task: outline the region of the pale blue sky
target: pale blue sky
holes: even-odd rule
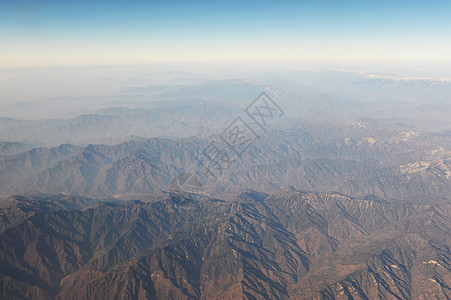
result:
[[[119,64],[134,64],[176,62],[286,62],[319,62],[390,63],[402,61],[428,63],[451,62],[451,1],[251,1],[42,1],[0,0],[0,68]]]

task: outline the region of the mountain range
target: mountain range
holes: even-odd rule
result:
[[[288,188],[276,194],[270,195],[249,190],[232,199],[225,201],[189,193],[171,192],[156,193],[143,200],[128,201],[118,204],[60,197],[60,201],[75,203],[85,208],[51,207],[40,205],[16,224],[4,227],[0,235],[0,272],[3,284],[0,293],[6,299],[238,299],[447,299],[451,296],[450,225],[451,205],[447,202],[431,204],[392,203],[381,200],[365,200],[352,198],[335,193],[311,193]],[[45,202],[45,194],[31,200],[25,197],[9,200],[9,206],[1,211],[2,217],[15,214],[31,202]]]
[[[321,119],[347,118],[355,116],[380,120],[395,127],[406,127],[421,131],[440,133],[446,132],[451,125],[449,115],[451,108],[447,97],[451,91],[451,79],[420,77],[339,70],[327,72],[273,72],[254,75],[254,79],[241,79],[203,80],[192,85],[169,85],[143,84],[144,80],[121,81],[106,95],[102,92],[75,97],[32,98],[26,101],[13,102],[1,108],[4,117],[0,117],[0,141],[24,143],[29,145],[51,147],[66,143],[84,146],[92,143],[113,145],[130,139],[134,136],[150,138],[162,137],[175,138],[213,134],[229,124],[263,91],[276,100],[285,112],[284,118],[277,122],[278,128],[287,128],[305,121]]]
[[[222,198],[233,196],[248,188],[268,192],[276,192],[290,185],[298,189],[325,192],[334,191],[355,197],[375,197],[421,203],[426,203],[449,198],[451,187],[451,140],[449,136],[380,126],[370,120],[331,121],[298,128],[269,131],[263,134],[217,178],[204,176],[201,189],[195,191]],[[221,143],[218,136],[211,135],[179,139],[137,138],[115,145],[90,145],[83,147],[66,144],[51,148],[37,148],[20,153],[0,156],[0,194],[22,194],[34,192],[55,193],[95,197],[121,197],[125,195],[137,195],[167,189],[173,179],[192,170],[211,142]],[[230,146],[223,145],[225,151],[232,154]]]
[[[450,299],[451,295],[451,107],[447,98],[451,91],[451,79],[340,70],[325,72],[272,72],[253,74],[251,79],[227,79],[179,72],[134,73],[137,77],[117,79],[92,75],[71,82],[63,78],[10,77],[1,83],[3,94],[18,98],[5,100],[0,119],[0,299],[328,299]],[[39,88],[24,89],[20,95],[14,92],[28,82],[39,82]],[[60,96],[65,89],[72,97]]]

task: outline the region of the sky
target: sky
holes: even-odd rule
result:
[[[150,63],[230,63],[269,62],[285,64],[314,62],[377,65],[407,64],[444,66],[451,63],[451,1],[382,0],[378,1],[332,1],[326,0],[290,1],[127,1],[5,0],[0,0],[0,69],[40,67],[152,64]]]

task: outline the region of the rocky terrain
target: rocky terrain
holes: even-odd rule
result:
[[[322,123],[297,128],[265,132],[238,157],[225,166],[217,178],[205,176],[201,179],[201,192],[221,198],[234,196],[247,188],[268,192],[277,192],[290,184],[298,189],[323,192],[334,191],[355,197],[376,197],[420,203],[427,203],[449,198],[451,190],[451,140],[449,136],[422,132],[410,129],[397,129],[380,125],[370,120],[348,120],[336,122]],[[96,197],[122,197],[126,195],[138,195],[166,189],[176,177],[188,172],[197,172],[192,170],[211,142],[216,143],[226,154],[233,156],[233,151],[215,135],[174,140],[160,138],[150,139],[138,138],[116,145],[90,145],[83,147],[65,144],[52,148],[37,148],[17,154],[0,156],[0,194],[22,194],[34,192],[55,193],[67,193],[73,195]]]
[[[0,294],[7,299],[239,299],[450,299],[451,277],[451,207],[449,202],[430,204],[392,203],[381,200],[355,199],[335,193],[310,193],[288,188],[276,194],[269,195],[252,191],[245,192],[236,198],[225,201],[192,194],[167,192],[150,195],[145,201],[127,201],[122,204],[100,203],[80,209],[38,209],[0,234],[0,270],[2,283]],[[32,200],[21,199],[2,210],[2,217],[20,209],[19,203]],[[31,202],[46,201],[42,197]]]
[[[220,138],[221,128],[209,128],[210,134],[176,139],[129,136],[120,143],[79,145],[64,144],[54,147],[38,147],[28,143],[0,142],[0,299],[307,299],[450,299],[451,292],[451,135],[425,132],[407,125],[388,123],[366,118],[341,118],[295,124],[289,129],[266,128],[239,156]],[[199,161],[215,146],[221,151],[219,173],[206,173]],[[84,121],[105,123],[97,116],[89,116]],[[82,127],[74,127],[75,136],[84,137]],[[124,113],[114,110],[107,113],[121,119]],[[125,121],[123,134],[129,134],[130,126]],[[125,114],[139,115],[144,112],[127,110]],[[180,130],[178,120],[173,130]]]

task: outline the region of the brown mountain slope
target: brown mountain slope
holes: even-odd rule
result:
[[[155,197],[156,202],[145,203],[134,201],[121,205],[102,204],[82,210],[38,212],[16,226],[5,230],[0,236],[0,266],[4,298],[61,299],[261,299],[349,299],[446,299],[450,297],[451,267],[450,204],[422,205],[353,199],[337,194],[314,194],[288,189],[281,193],[269,196],[253,192],[245,192],[237,199],[227,202],[186,194],[166,193]]]

